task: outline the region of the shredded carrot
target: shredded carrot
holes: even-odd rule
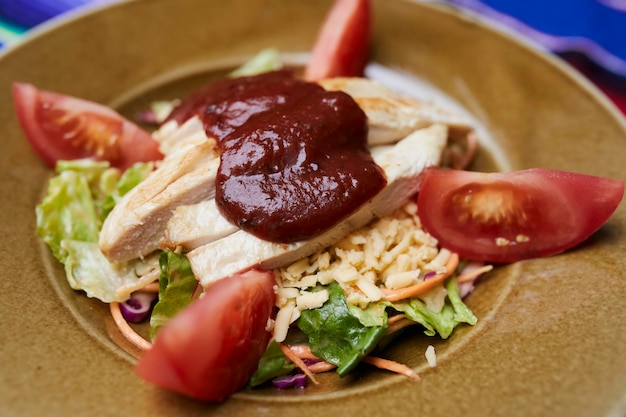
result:
[[[405,327],[407,327],[416,324],[416,322],[407,318],[403,318],[402,320],[397,320],[392,323],[390,321],[390,324],[386,332],[387,335],[391,334]]]
[[[420,379],[419,375],[415,371],[409,367],[400,363],[386,359],[370,356],[363,357],[363,361],[377,367],[378,368],[388,370],[405,376],[415,381],[419,381]]]
[[[134,345],[143,350],[149,350],[152,346],[152,344],[136,333],[130,326],[127,322],[122,315],[119,304],[118,302],[111,302],[109,305],[111,314],[118,328],[124,337],[130,342]]]
[[[297,356],[301,359],[321,360],[321,358],[320,358],[311,352],[310,347],[311,346],[305,345],[292,345],[287,347]]]
[[[287,346],[280,343],[280,347],[288,358],[308,375],[308,371],[314,373],[320,373],[329,371],[337,367],[326,361],[322,360],[308,366],[301,359],[321,359],[312,353],[309,346],[305,345],[299,345]],[[391,371],[405,376],[416,381],[420,379],[418,375],[413,370],[407,366],[394,361],[389,360],[377,357],[365,356],[362,361],[380,368]],[[396,320],[395,323],[403,323],[405,320]],[[409,324],[413,324],[411,320],[405,319]],[[299,361],[302,365],[298,364]]]
[[[457,253],[452,253],[446,265],[446,272],[438,274],[424,281],[412,286],[403,288],[390,290],[391,289],[381,289],[385,295],[384,295],[383,299],[389,301],[397,301],[421,295],[436,287],[452,274],[458,265],[459,261],[459,257]]]
[[[470,270],[461,274],[457,277],[457,282],[460,283],[470,282],[477,278],[481,274],[491,271],[493,269],[493,265],[484,265],[484,266]]]
[[[393,325],[392,324],[405,318],[406,316],[407,315],[403,313],[401,314],[397,314],[390,317],[389,316],[388,323],[389,325]]]
[[[310,365],[308,365],[309,370],[314,373],[322,373],[330,371],[336,368],[336,365],[330,363],[322,360],[322,361],[314,363]]]
[[[279,342],[279,346],[287,358],[293,362],[298,368],[302,370],[313,383],[317,385],[319,384],[314,375],[301,358],[296,355],[289,347]]]
[[[310,365],[305,365],[311,372],[316,373],[320,373],[329,371],[337,367],[336,366],[320,358],[311,352],[310,346],[306,345],[292,345],[287,347],[299,358],[304,359],[316,360],[319,361]]]

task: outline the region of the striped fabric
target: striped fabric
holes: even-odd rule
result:
[[[29,29],[61,14],[68,12],[76,8],[90,4],[94,4],[110,2],[115,0],[0,0],[0,46],[12,43],[17,41],[21,35]]]
[[[446,0],[451,4],[468,9],[497,22],[513,31],[533,40],[559,55],[588,77],[626,114],[626,0],[525,0],[521,1],[501,0]]]
[[[498,22],[511,30],[531,39],[563,57],[598,85],[617,105],[626,114],[626,0],[525,0],[521,1],[503,0],[440,0],[455,6],[468,9]],[[16,42],[25,31],[51,18],[88,4],[112,2],[116,0],[0,0],[0,45]]]

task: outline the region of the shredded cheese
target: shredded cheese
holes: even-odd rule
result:
[[[429,345],[426,350],[425,355],[427,361],[429,366],[432,368],[436,367],[437,363],[436,354],[435,349],[433,345]]]
[[[439,249],[435,238],[423,231],[418,217],[416,202],[410,202],[391,216],[380,219],[350,234],[336,244],[324,249],[309,257],[301,259],[283,268],[276,270],[277,280],[277,304],[279,308],[274,329],[274,339],[279,342],[284,341],[289,327],[299,316],[301,311],[320,307],[327,299],[328,295],[326,291],[312,291],[317,286],[338,282],[342,288],[349,304],[364,308],[370,303],[386,298],[386,291],[409,288],[424,282],[424,276],[430,272],[450,274],[446,267],[452,255],[449,251]]]

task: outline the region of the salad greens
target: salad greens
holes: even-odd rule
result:
[[[111,264],[100,251],[97,244],[99,232],[103,221],[119,199],[140,182],[153,170],[152,163],[139,163],[122,173],[118,169],[110,167],[108,162],[97,162],[90,160],[76,160],[74,161],[59,161],[56,168],[57,175],[50,179],[46,196],[36,208],[37,232],[50,248],[53,254],[65,267],[67,278],[72,289],[84,290],[89,297],[95,297],[105,302],[124,301],[128,295],[118,294],[117,290],[138,280],[137,269],[148,267],[155,262],[151,257],[122,264]]]
[[[130,291],[119,291],[127,287],[133,287],[139,281],[138,270],[151,269],[156,267],[156,257],[150,257],[142,260],[138,259],[118,264],[112,264],[101,252],[96,242],[89,242],[66,239],[61,242],[61,246],[67,254],[64,264],[67,279],[72,289],[84,291],[90,297],[97,298],[104,302],[109,303],[114,301],[121,302],[129,298]]]
[[[444,339],[448,338],[456,326],[463,323],[473,325],[477,323],[477,318],[473,313],[461,299],[459,292],[457,283],[455,279],[448,279],[445,284],[447,295],[447,300],[439,312],[429,308],[425,302],[418,298],[413,298],[404,302],[386,303],[391,307],[400,312],[405,313],[407,317],[424,327],[424,333],[429,336],[433,336],[437,334]]]
[[[69,168],[57,167],[58,175],[52,178],[49,182],[47,194],[41,203],[36,207],[37,227],[37,232],[49,247],[56,258],[61,262],[65,262],[67,251],[61,247],[61,242],[65,240],[72,240],[86,242],[97,242],[101,223],[92,192],[92,187],[96,186],[95,178],[99,178],[101,173],[108,168],[107,163],[99,163],[98,166],[87,167],[83,172]]]
[[[269,48],[264,50],[263,50],[238,68],[228,74],[231,77],[249,76],[280,69],[284,67],[278,50],[273,48]]]
[[[271,341],[260,362],[257,370],[250,379],[248,383],[248,387],[252,388],[260,385],[276,377],[287,375],[297,368],[292,362],[288,361],[283,352],[276,341]]]
[[[151,338],[154,340],[159,329],[171,318],[190,303],[194,298],[194,294],[199,284],[192,272],[188,259],[183,255],[168,251],[166,251],[160,254],[159,263],[160,267],[159,288],[159,300],[153,309],[150,319],[150,330]]]
[[[447,300],[439,312],[429,308],[426,303],[418,298],[413,298],[406,302],[393,302],[384,301],[371,304],[366,310],[348,304],[338,283],[328,284],[329,299],[323,306],[316,309],[303,311],[297,325],[308,337],[311,350],[314,354],[337,366],[337,372],[341,377],[346,374],[373,350],[379,346],[388,329],[388,313],[386,307],[405,314],[408,318],[424,327],[424,333],[430,336],[438,335],[444,339],[450,336],[454,328],[463,323],[473,325],[477,322],[477,318],[461,299],[455,279],[448,279],[445,284]]]
[[[348,306],[341,287],[336,282],[328,285],[329,299],[323,306],[313,310],[303,310],[298,321],[298,327],[308,336],[311,350],[316,355],[337,366],[337,372],[340,376],[344,376],[358,364],[362,358],[375,348],[377,344],[385,334],[387,327],[386,313],[382,309],[383,319],[383,324],[379,326],[369,326],[363,325],[357,316],[352,313]]]

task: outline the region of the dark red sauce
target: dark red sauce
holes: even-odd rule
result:
[[[384,173],[374,162],[367,148],[367,121],[364,113],[350,96],[342,92],[328,92],[317,84],[298,80],[291,71],[276,71],[255,76],[221,80],[196,92],[172,113],[170,119],[182,122],[196,114],[201,114],[207,135],[217,138],[221,152],[216,184],[216,202],[222,214],[230,221],[246,231],[266,240],[281,242],[291,242],[308,239],[332,227],[376,195],[386,184]]]

